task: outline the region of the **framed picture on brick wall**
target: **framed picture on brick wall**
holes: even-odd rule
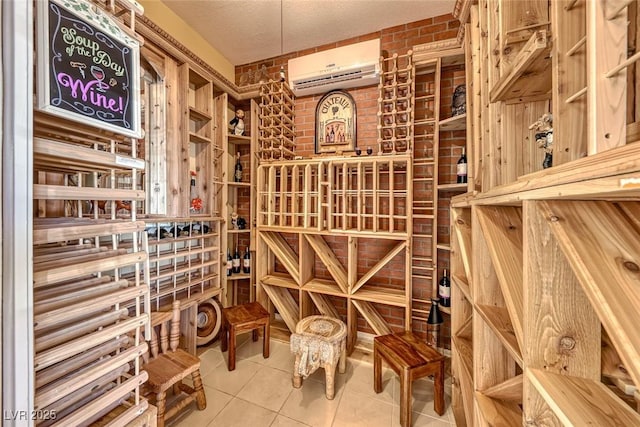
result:
[[[337,90],[326,93],[320,100],[317,105],[315,115],[315,150],[316,154],[333,153],[339,154],[355,150],[356,144],[356,106],[355,102],[350,94],[341,90]]]

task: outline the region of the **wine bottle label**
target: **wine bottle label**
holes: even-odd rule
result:
[[[240,259],[235,258],[232,263],[233,267],[239,267],[240,265]]]
[[[235,172],[235,180],[239,182],[240,181],[242,180],[243,172],[241,169],[236,169]]]
[[[439,286],[439,296],[442,298],[450,298],[450,287],[446,286]]]
[[[462,176],[467,175],[467,163],[458,163],[457,166],[457,174],[458,176]]]
[[[228,260],[230,261],[227,261],[226,265],[226,269],[229,270],[233,269],[232,268],[232,261]]]
[[[243,267],[245,268],[249,268],[250,266],[250,259],[246,259],[246,257],[243,261]]]

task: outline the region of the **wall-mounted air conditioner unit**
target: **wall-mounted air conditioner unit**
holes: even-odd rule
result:
[[[296,96],[302,96],[327,92],[334,89],[344,89],[379,84],[379,77],[380,39],[375,39],[308,55],[292,59],[288,61],[289,84]]]

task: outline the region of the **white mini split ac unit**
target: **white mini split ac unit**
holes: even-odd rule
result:
[[[375,39],[308,55],[288,60],[289,84],[296,96],[303,96],[327,92],[331,90],[360,87],[379,83],[380,68],[379,64],[380,52],[380,39]]]

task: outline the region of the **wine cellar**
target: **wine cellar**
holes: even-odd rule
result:
[[[412,17],[390,24],[398,6],[391,2],[342,2],[346,12],[381,19],[376,28],[354,21],[357,37],[339,31],[321,43],[311,27],[335,18],[305,2],[233,2],[240,12],[229,16],[228,2],[181,2],[173,0],[44,0],[2,3],[2,204],[2,415],[6,426],[189,426],[193,425],[468,426],[640,426],[640,301],[636,295],[640,257],[640,68],[640,5],[637,0],[457,0],[412,2]],[[232,49],[224,35],[237,34]]]

